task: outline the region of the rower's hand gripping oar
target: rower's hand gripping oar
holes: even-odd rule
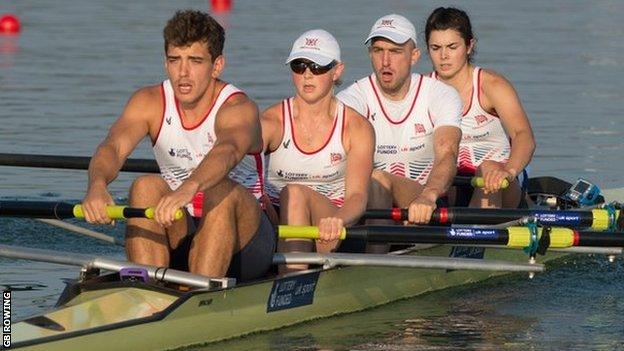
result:
[[[36,218],[51,218],[55,219],[78,218],[84,218],[84,213],[81,204],[71,204],[63,202],[27,201],[0,201],[0,216]],[[154,219],[154,208],[136,208],[125,206],[107,206],[107,213],[110,219],[145,218],[150,219]],[[184,212],[180,209],[176,211],[175,218],[177,220],[184,217]]]
[[[453,186],[471,186],[475,188],[485,188],[485,181],[483,177],[472,177],[456,176],[453,180]],[[505,189],[509,187],[510,183],[507,179],[503,179],[501,183],[501,189]]]

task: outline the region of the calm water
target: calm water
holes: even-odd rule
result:
[[[90,155],[135,88],[163,80],[161,27],[177,8],[208,8],[205,1],[160,2],[144,0],[120,2],[63,0],[51,1],[4,0],[0,4],[0,13],[16,12],[22,20],[23,32],[18,38],[0,37],[0,152]],[[535,129],[538,147],[532,166],[533,175],[554,175],[570,180],[583,176],[605,187],[622,187],[624,132],[623,120],[624,36],[624,3],[617,1],[559,1],[508,1],[459,3],[471,16],[478,40],[476,63],[501,72],[513,82]],[[225,349],[278,349],[427,350],[624,349],[624,264],[621,259],[610,265],[600,257],[576,257],[533,280],[508,278],[393,304],[376,310],[315,323],[214,346]],[[282,64],[295,37],[307,29],[321,27],[333,33],[340,42],[347,67],[343,80],[348,83],[371,72],[362,42],[375,19],[390,12],[402,13],[412,19],[421,32],[427,15],[436,6],[454,4],[429,1],[323,1],[237,1],[232,12],[219,18],[227,27],[226,57],[228,65],[224,78],[242,88],[264,108],[292,93],[287,68]],[[75,270],[52,265],[0,259],[0,284],[22,284],[36,289],[14,293],[17,315],[22,317],[51,306],[62,285],[59,278],[75,277]],[[83,172],[0,167],[0,198],[32,198],[81,199],[87,175]],[[124,254],[119,249],[29,221],[0,219],[0,237],[4,243],[120,257]],[[132,175],[121,175],[111,188],[116,197],[123,198]],[[150,157],[149,147],[145,142],[132,156]],[[430,68],[425,54],[415,69],[423,73]],[[121,228],[97,228],[114,235],[121,235]]]

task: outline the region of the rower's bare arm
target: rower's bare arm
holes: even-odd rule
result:
[[[158,87],[148,87],[135,92],[128,102],[121,115],[112,125],[107,136],[96,150],[91,160],[88,171],[89,179],[87,193],[83,201],[86,221],[93,223],[107,223],[111,221],[106,214],[105,206],[115,204],[107,189],[107,185],[115,179],[129,154],[144,137],[149,134],[150,130],[162,114],[162,100]]]
[[[458,154],[459,144],[461,137],[461,128],[453,126],[440,126],[434,130],[434,163],[430,174],[423,190],[410,204],[408,208],[408,218],[409,222],[420,224],[425,224],[429,222],[435,208],[437,199],[449,188],[456,173],[457,166],[456,165]]]
[[[283,136],[282,107],[282,103],[277,103],[267,109],[262,113],[261,120],[262,137],[263,145],[263,150],[266,154],[274,151],[278,148]]]
[[[496,111],[510,139],[512,144],[510,159],[505,166],[505,170],[509,172],[513,178],[521,171],[525,168],[532,158],[535,148],[535,141],[531,126],[517,94],[511,83],[504,77],[492,71],[485,71],[484,74],[482,88],[484,104],[486,109],[490,108]]]
[[[348,108],[346,118],[346,134],[344,139],[345,147],[347,154],[347,166],[345,182],[346,189],[344,203],[340,210],[336,213],[336,217],[342,218],[346,226],[354,224],[358,221],[364,212],[367,204],[369,184],[373,166],[373,159],[375,140],[375,135],[372,125],[363,117],[353,110]]]
[[[453,126],[439,126],[434,132],[434,163],[426,184],[421,196],[425,197],[430,200],[435,201],[448,190],[457,171],[457,162],[459,145],[461,138],[461,129]]]
[[[263,147],[260,121],[256,104],[245,95],[239,94],[232,97],[226,105],[222,107],[216,117],[215,126],[216,141],[214,146],[204,158],[192,175],[182,185],[189,183],[197,191],[211,188],[227,175],[242,159],[246,154],[261,152]]]
[[[154,119],[162,113],[162,104],[160,94],[155,87],[148,87],[135,92],[128,102],[121,115],[112,125],[107,136],[98,147],[94,154],[89,166],[89,184],[99,183],[105,186],[114,180],[126,159],[142,139],[150,133],[150,123],[155,123]]]

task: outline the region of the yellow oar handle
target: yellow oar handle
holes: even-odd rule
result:
[[[554,248],[568,248],[574,246],[575,234],[574,230],[568,228],[558,227],[552,227],[550,233],[550,243],[549,247]],[[531,233],[529,228],[525,227],[508,227],[509,239],[507,246],[517,248],[523,248],[530,245],[530,237]],[[538,238],[541,238],[542,232],[542,228],[538,228]]]
[[[280,238],[296,238],[315,239],[319,239],[319,228],[315,226],[300,226],[278,225],[278,234]],[[343,228],[340,235],[339,239],[343,241],[346,237],[346,230],[347,229]]]
[[[147,208],[143,209],[139,208],[133,208],[126,206],[107,206],[106,210],[107,214],[110,219],[142,218],[153,219],[154,217],[154,208],[152,207]],[[85,218],[83,210],[82,205],[78,204],[73,207],[73,214],[75,218]],[[178,209],[175,214],[175,219],[178,220],[184,217],[184,212],[180,209]]]
[[[145,209],[145,218],[150,219],[154,219],[154,213],[155,209],[153,207],[149,207]],[[178,209],[175,213],[175,217],[174,215],[175,220],[178,220],[184,218],[184,211],[180,209]]]
[[[484,178],[480,177],[473,177],[471,180],[471,185],[476,188],[482,188],[486,185],[485,184]],[[510,183],[507,179],[503,179],[501,183],[501,188],[504,189],[508,188]]]

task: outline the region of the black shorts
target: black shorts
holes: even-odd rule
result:
[[[259,227],[249,242],[239,251],[233,256],[227,273],[227,277],[236,278],[239,282],[263,277],[271,269],[273,255],[276,249],[277,235],[273,226],[264,212],[261,213]],[[195,233],[199,225],[201,218],[193,217],[187,214],[187,234],[183,240],[177,248],[171,251],[170,256],[170,263],[171,268],[185,271],[189,271],[188,259],[191,246]]]

